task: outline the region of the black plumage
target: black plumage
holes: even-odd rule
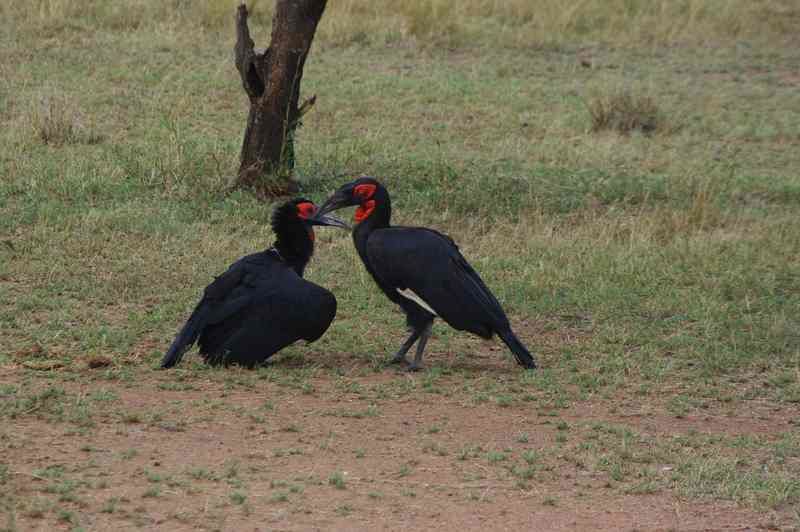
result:
[[[331,216],[315,215],[316,207],[309,200],[297,199],[283,204],[273,212],[272,227],[277,239],[272,248],[241,258],[206,287],[202,298],[166,353],[161,363],[162,368],[169,368],[179,363],[183,355],[194,343],[198,343],[200,355],[211,365],[234,364],[251,367],[262,363],[279,350],[301,339],[310,343],[321,337],[328,328],[336,313],[336,299],[330,291],[302,278],[304,269],[313,254],[314,246],[313,225],[347,226]]]
[[[431,229],[415,227],[391,226],[391,201],[387,190],[375,178],[363,177],[341,187],[320,209],[321,214],[349,206],[357,206],[355,217],[357,224],[353,233],[354,244],[364,265],[386,296],[401,307],[405,313],[411,333],[394,357],[393,362],[404,362],[407,351],[418,341],[416,356],[409,369],[419,369],[423,354],[435,317],[440,317],[453,328],[468,331],[487,339],[496,334],[503,340],[515,356],[519,364],[527,368],[536,368],[533,357],[515,335],[501,306],[479,276],[462,255],[454,242],[449,237]]]

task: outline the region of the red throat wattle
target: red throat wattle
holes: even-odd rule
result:
[[[364,220],[374,211],[376,204],[375,200],[370,200],[363,203],[358,207],[356,209],[355,213],[354,218],[356,222],[360,222]]]
[[[364,220],[372,213],[375,208],[376,203],[375,200],[370,199],[374,194],[376,190],[376,185],[367,183],[356,186],[353,192],[355,196],[361,200],[360,206],[356,209],[354,218],[356,222],[360,222]]]

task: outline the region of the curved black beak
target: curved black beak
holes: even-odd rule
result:
[[[323,216],[331,212],[339,209],[356,205],[357,204],[353,201],[352,192],[347,187],[347,185],[338,190],[326,200],[324,204],[321,206],[317,212],[317,216]]]
[[[334,216],[323,213],[320,208],[314,216],[308,219],[308,222],[312,225],[327,226],[338,227],[349,230],[350,226],[346,223],[340,219]]]

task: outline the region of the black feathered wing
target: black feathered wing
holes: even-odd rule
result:
[[[336,299],[329,291],[302,278],[292,269],[269,253],[260,253],[240,259],[205,289],[204,296],[162,360],[162,367],[168,368],[178,363],[183,355],[197,341],[202,356],[211,364],[236,364],[251,366],[262,362],[279,350],[300,339],[310,342],[316,340],[327,330],[336,313]]]
[[[423,228],[392,227],[373,231],[367,242],[366,254],[377,281],[385,291],[393,290],[402,296],[402,291],[409,289],[420,298],[440,317],[455,329],[466,330],[486,338],[491,337],[494,332],[508,328],[508,321],[499,303],[477,273],[467,262],[451,239],[435,231]]]
[[[179,363],[186,351],[190,349],[197,340],[208,324],[220,321],[239,310],[248,304],[249,297],[239,289],[244,285],[243,280],[246,274],[245,262],[241,260],[233,264],[226,272],[219,276],[210,284],[205,289],[203,298],[196,306],[190,317],[177,335],[161,362],[161,367],[169,368]]]
[[[241,310],[218,323],[210,325],[200,337],[200,349],[208,361],[214,363],[234,363],[246,366],[251,366],[262,362],[283,348],[301,339],[310,342],[317,340],[327,330],[336,313],[336,301],[334,296],[324,288],[301,278],[291,269],[286,269],[271,277],[269,281],[256,283],[251,292],[251,302]]]
[[[394,227],[372,231],[366,243],[367,268],[385,293],[405,308],[416,307],[417,312],[427,312],[423,307],[409,300],[404,293],[408,288],[428,307],[455,329],[466,330],[488,339],[496,332],[514,355],[518,363],[527,368],[535,368],[536,364],[531,354],[515,335],[500,304],[476,272],[461,254],[458,248],[450,238],[438,232],[424,228]]]

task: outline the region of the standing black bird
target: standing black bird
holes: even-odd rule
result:
[[[312,342],[320,338],[328,328],[336,313],[336,299],[330,291],[302,278],[304,269],[312,255],[314,238],[313,225],[348,226],[336,218],[316,213],[316,206],[308,200],[298,199],[282,204],[273,212],[272,227],[277,238],[272,248],[246,256],[237,261],[205,288],[203,297],[161,361],[161,368],[169,368],[179,363],[183,355],[195,342],[199,342],[199,352],[208,364],[236,364],[249,367],[262,363],[276,352],[300,339]]]
[[[390,226],[391,206],[388,191],[376,180],[370,177],[362,177],[342,186],[319,210],[320,215],[349,206],[358,206],[355,213],[356,226],[353,233],[355,246],[366,268],[387,297],[401,307],[406,315],[411,333],[391,362],[406,362],[406,353],[415,342],[419,340],[414,361],[409,365],[409,370],[419,370],[422,357],[435,317],[440,317],[455,329],[468,331],[487,339],[497,334],[511,350],[519,364],[531,369],[536,367],[534,359],[512,331],[506,315],[496,299],[450,238],[436,231],[426,228]]]

